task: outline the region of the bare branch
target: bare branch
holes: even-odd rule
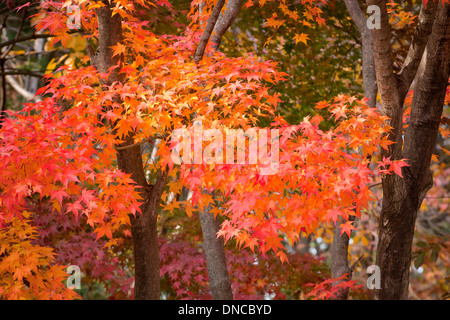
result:
[[[0,48],[21,42],[27,41],[29,40],[41,38],[45,38],[54,37],[54,35],[48,34],[36,34],[37,33],[28,36],[18,37],[18,38],[3,42],[4,43],[0,43]]]
[[[16,70],[14,71],[8,71],[0,72],[0,76],[15,75],[25,75],[34,77],[41,78],[45,75],[43,74],[31,71],[23,70]]]
[[[17,40],[19,37],[22,31],[24,25],[25,19],[26,21],[28,9],[26,8],[25,8],[19,27],[17,31],[17,32],[16,36],[14,40]],[[2,58],[6,57],[13,47],[14,46],[13,44],[3,52],[2,57]]]
[[[442,114],[442,108],[446,89],[450,75],[450,4],[443,5],[439,3],[436,12],[435,20],[422,57],[417,78],[417,82],[413,102],[413,107],[411,114],[410,127],[420,126],[421,127],[427,126],[438,128]],[[418,155],[414,151],[409,155],[409,159]],[[406,141],[409,135],[405,136],[405,149],[407,145]],[[440,102],[433,104],[434,99]],[[407,155],[407,149],[403,150]]]
[[[27,91],[27,90],[20,85],[12,76],[9,75],[4,78],[6,78],[6,82],[17,92],[21,95],[27,100],[32,101],[30,100],[39,101],[42,99],[38,96],[34,96],[36,95],[32,92]]]
[[[352,265],[350,268],[351,271],[353,272],[358,264],[360,262],[367,257],[364,256],[366,255],[361,255]]]
[[[382,184],[382,182],[377,183],[371,184],[367,187],[370,189],[375,187],[383,185]]]

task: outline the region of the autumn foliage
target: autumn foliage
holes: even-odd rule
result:
[[[276,282],[276,269],[286,263],[299,270],[305,270],[304,281],[314,283],[327,280],[309,272],[321,265],[309,257],[299,257],[286,252],[287,243],[292,246],[303,236],[313,234],[322,226],[332,226],[340,220],[342,232],[350,234],[354,227],[351,216],[361,217],[372,198],[372,187],[379,175],[401,174],[407,160],[378,159],[378,151],[393,143],[386,139],[390,128],[377,110],[367,106],[365,100],[343,95],[316,104],[319,115],[308,117],[298,124],[290,125],[277,112],[280,97],[270,87],[289,78],[273,61],[264,61],[252,54],[234,58],[208,48],[200,64],[192,59],[205,20],[215,1],[207,1],[204,13],[197,11],[198,1],[193,1],[189,25],[180,35],[158,35],[151,32],[147,21],[140,21],[134,16],[135,8],[162,6],[171,9],[167,1],[116,1],[112,13],[123,17],[123,40],[111,50],[123,63],[114,69],[125,76],[126,82],[105,86],[109,74],[100,74],[84,57],[84,65],[78,69],[59,68],[59,76],[46,75],[47,85],[38,90],[43,101],[24,105],[20,112],[10,112],[0,131],[0,297],[10,299],[75,299],[79,295],[65,287],[65,266],[76,261],[90,271],[92,279],[108,282],[111,294],[131,290],[131,276],[124,271],[131,264],[116,255],[120,248],[131,251],[129,233],[130,215],[140,215],[141,196],[131,177],[117,169],[116,148],[130,132],[134,132],[134,143],[142,145],[145,173],[150,181],[159,170],[169,171],[169,181],[161,200],[161,216],[182,209],[188,216],[187,223],[208,207],[223,220],[219,236],[247,250],[227,249],[237,298],[262,298],[265,291],[278,298],[286,297],[270,284]],[[193,121],[201,121],[204,129],[215,129],[225,133],[231,129],[279,129],[279,158],[276,175],[263,175],[260,170],[271,163],[250,164],[247,148],[245,163],[174,164],[172,156],[175,146],[171,133],[180,128],[193,131]],[[171,242],[161,237],[161,276],[169,282],[178,298],[208,298],[209,294],[201,288],[207,284],[206,268],[202,255],[196,246]],[[44,1],[36,28],[53,33],[63,46],[70,36],[66,23],[69,16],[66,9],[70,1]],[[306,26],[324,22],[314,1],[302,1],[306,16],[291,10],[280,2],[280,13],[274,13],[264,27],[275,29],[290,19]],[[95,9],[103,4],[99,1],[73,1],[81,7],[81,22],[88,41],[94,42],[98,33]],[[322,292],[332,282],[321,282],[306,298],[329,298],[333,291]],[[303,33],[295,33],[295,42],[307,44],[310,39]],[[242,285],[250,281],[246,274],[260,279],[256,287]],[[188,199],[176,197],[186,190],[191,191]],[[331,129],[323,129],[324,120],[334,123]],[[261,262],[258,266],[252,264],[256,255]],[[263,272],[272,274],[270,280],[264,279]],[[256,1],[247,1],[245,7],[250,8]],[[273,265],[262,263],[268,259],[274,261]],[[80,254],[89,247],[91,254]],[[211,144],[203,140],[203,149]]]

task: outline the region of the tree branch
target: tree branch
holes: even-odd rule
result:
[[[382,110],[384,115],[396,120],[397,114],[402,107],[402,104],[399,98],[398,85],[398,79],[394,73],[393,62],[391,55],[392,50],[391,45],[390,26],[387,12],[386,1],[382,0],[367,0],[368,4],[379,6],[381,15],[380,29],[372,29],[373,39],[372,46],[374,55],[376,76],[378,88],[382,102]]]
[[[6,76],[6,81],[12,88],[26,99],[29,100],[39,101],[42,99],[38,96],[34,96],[36,95],[32,92],[27,91],[26,89],[21,86],[20,85],[12,76]]]
[[[350,280],[352,277],[352,271],[348,264],[348,258],[349,236],[344,232],[341,236],[341,231],[340,227],[341,222],[337,220],[333,234],[333,241],[331,245],[331,274],[332,278],[339,278],[344,275],[347,274],[346,280]],[[337,293],[336,300],[346,300],[348,296],[348,288],[341,290]],[[334,285],[336,285],[343,281],[340,281]],[[352,215],[349,219],[354,218]]]
[[[450,75],[450,4],[443,5],[439,2],[431,34],[429,35],[420,65],[417,75],[417,82],[413,102],[413,107],[411,111],[410,127],[434,127],[438,128],[442,114],[442,107],[445,95],[445,89],[448,83],[448,79]],[[443,89],[437,95],[435,91],[439,88]],[[440,102],[434,105],[431,100],[436,100]],[[418,156],[413,150],[410,156]],[[405,138],[405,147],[407,138],[408,134]],[[407,154],[407,150],[403,151]]]
[[[399,74],[402,86],[401,87],[401,96],[406,96],[410,86],[416,74],[425,49],[429,36],[431,33],[436,12],[437,2],[433,1],[429,1],[426,6],[423,2],[419,15],[418,21],[409,49],[408,53],[403,66]]]
[[[369,107],[374,108],[376,105],[376,100],[378,89],[376,78],[375,65],[373,47],[373,33],[367,26],[367,19],[362,10],[357,0],[344,0],[346,7],[360,34],[362,46],[362,57],[363,79],[364,96],[369,99],[368,102]]]
[[[24,25],[25,19],[26,21],[28,9],[26,8],[25,8],[18,30],[16,36],[14,40],[17,40],[19,37],[22,31]],[[2,55],[2,59],[6,57],[13,47],[13,45],[12,45],[4,51]]]
[[[48,34],[32,34],[32,35],[20,37],[0,43],[0,49],[3,47],[18,43],[18,42],[22,42],[34,39],[54,37],[54,35]]]
[[[360,6],[357,0],[344,0],[347,9],[360,34],[363,34],[368,30],[367,25],[367,19],[360,7]]]
[[[365,260],[365,255],[361,255],[352,265],[350,268],[351,271],[353,272],[356,268],[356,267],[360,261],[361,262],[364,258]]]
[[[24,75],[36,77],[41,78],[45,75],[31,71],[23,70],[17,70],[15,71],[8,71],[0,72],[0,76],[15,75]]]
[[[219,18],[215,25],[213,30],[213,34],[211,37],[211,41],[213,45],[214,50],[218,50],[221,42],[221,38],[231,25],[237,16],[241,8],[242,0],[228,0],[225,10],[224,14],[220,14]]]
[[[368,186],[369,189],[379,186],[383,185],[382,184],[382,182],[378,182],[380,183],[375,183]]]
[[[209,278],[213,299],[228,300],[233,299],[233,295],[230,281],[227,269],[223,239],[217,237],[217,233],[220,229],[220,225],[219,221],[210,210],[212,207],[210,205],[202,211],[199,216],[203,237],[203,245],[206,257]],[[223,15],[219,14],[226,0],[218,0],[208,20],[207,25],[201,38],[194,57],[196,63],[200,62],[203,57],[206,47],[212,32],[214,29],[213,46],[214,50],[217,50],[220,44],[221,38],[236,17],[240,7],[242,0],[228,0],[228,4],[227,9]]]
[[[206,47],[212,32],[216,24],[218,18],[223,7],[225,3],[225,0],[218,0],[212,11],[211,15],[208,20],[207,24],[203,33],[201,37],[194,56],[194,61],[197,63],[202,60]]]
[[[166,137],[158,135],[157,136],[153,136],[136,143],[128,145],[122,146],[115,146],[114,149],[117,150],[125,150],[133,148],[137,146],[139,146],[148,142],[152,139],[163,139]]]

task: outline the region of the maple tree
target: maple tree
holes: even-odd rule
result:
[[[19,113],[10,112],[0,131],[1,178],[0,217],[2,240],[0,267],[5,285],[0,295],[9,298],[76,298],[74,292],[65,288],[63,267],[55,261],[52,247],[65,258],[56,261],[66,265],[75,261],[84,266],[103,256],[90,271],[91,277],[108,283],[111,292],[131,290],[129,280],[110,283],[112,272],[125,279],[122,266],[128,263],[111,253],[132,243],[135,274],[134,298],[160,298],[160,277],[166,278],[178,298],[209,298],[205,289],[208,273],[213,288],[212,272],[206,270],[203,255],[182,238],[170,243],[156,234],[160,206],[164,216],[182,208],[188,217],[209,215],[222,221],[218,241],[233,241],[238,248],[249,248],[243,255],[226,250],[234,298],[262,297],[267,292],[280,299],[285,295],[272,285],[276,280],[262,281],[251,291],[243,274],[253,273],[257,277],[275,271],[269,267],[264,270],[264,259],[279,259],[280,265],[291,265],[298,270],[309,260],[286,252],[287,243],[292,246],[302,237],[313,234],[324,225],[339,225],[339,235],[350,235],[354,228],[353,217],[359,217],[369,203],[376,177],[403,177],[407,158],[388,156],[394,142],[389,140],[392,127],[386,123],[388,118],[371,105],[373,101],[341,94],[333,99],[317,103],[316,108],[324,114],[305,118],[293,126],[277,113],[282,101],[272,87],[288,79],[289,75],[281,71],[277,62],[261,59],[253,53],[231,58],[217,50],[221,40],[216,22],[227,20],[225,1],[192,1],[188,24],[181,33],[159,35],[152,32],[148,21],[138,19],[139,12],[161,7],[170,12],[174,8],[168,1],[47,1],[42,3],[35,27],[54,35],[52,43],[65,46],[72,40],[66,21],[71,17],[67,7],[74,2],[80,7],[80,19],[85,39],[90,43],[82,67],[65,66],[46,76],[47,84],[38,91],[43,101],[26,104]],[[277,162],[261,160],[256,165],[251,158],[250,142],[246,145],[244,162],[209,161],[203,152],[201,163],[174,163],[174,131],[181,128],[195,135],[195,121],[200,121],[204,130],[213,129],[225,137],[230,130],[256,130],[258,139],[267,139],[271,157],[275,149],[280,154]],[[303,27],[326,24],[321,15],[324,1],[301,1],[301,9],[292,10],[280,0],[275,11],[263,26],[274,34],[266,39],[268,45],[282,25],[292,23],[302,27],[293,30],[295,45],[308,45],[312,40]],[[356,285],[347,281],[331,287],[334,280],[305,275],[308,281],[317,283],[305,297],[330,298],[341,290]],[[68,243],[77,241],[95,249],[91,257],[78,257],[70,251]],[[200,143],[202,151],[215,146],[216,161],[219,146],[201,138]],[[56,230],[60,227],[78,235],[59,239]],[[242,7],[263,6],[275,1],[246,1]],[[207,243],[205,225],[215,236],[217,230],[202,221],[203,237]],[[17,238],[36,240],[36,225],[40,228],[41,241],[17,241]],[[260,257],[259,265],[249,266],[254,254]],[[325,121],[334,123],[330,130],[321,128]],[[48,213],[55,219],[55,226],[49,225]],[[385,157],[376,158],[380,147]],[[241,150],[233,146],[232,153],[237,155]],[[279,141],[274,140],[275,129],[279,134]],[[264,133],[272,132],[271,140]]]
[[[370,72],[371,78],[366,82],[372,92],[378,92],[380,96],[382,113],[390,118],[389,123],[393,128],[389,135],[389,139],[396,142],[381,154],[387,159],[408,158],[410,167],[401,169],[405,178],[401,179],[391,175],[382,178],[383,202],[380,218],[380,228],[377,252],[377,263],[381,270],[381,279],[383,286],[379,293],[379,299],[404,299],[408,297],[409,276],[411,261],[411,250],[417,213],[423,200],[433,184],[430,164],[435,145],[443,111],[449,76],[448,43],[449,23],[449,1],[425,1],[420,4],[417,23],[406,54],[400,65],[390,56],[393,51],[390,41],[391,37],[392,24],[398,24],[400,28],[408,25],[415,17],[408,12],[398,13],[396,5],[391,3],[387,5],[385,1],[368,1],[368,5],[378,6],[380,27],[372,30],[365,30],[366,18],[357,2],[347,0],[347,7],[362,36],[368,39],[363,48],[366,52],[367,68]],[[404,133],[403,116],[406,99],[411,88],[413,91],[408,127]],[[398,252],[402,258],[394,257],[393,251]]]

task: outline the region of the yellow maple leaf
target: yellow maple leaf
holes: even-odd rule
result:
[[[311,40],[309,39],[307,34],[302,33],[300,34],[295,34],[294,38],[296,42],[296,44],[299,42],[303,42],[306,46],[307,44],[307,40]]]

